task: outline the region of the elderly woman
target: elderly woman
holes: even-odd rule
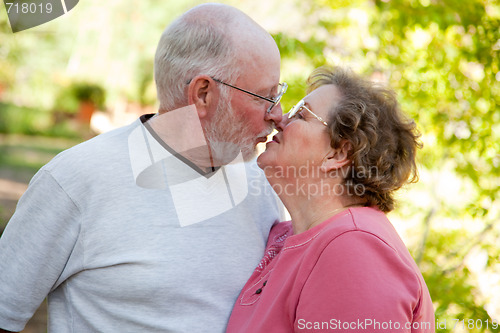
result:
[[[311,92],[288,113],[273,140],[257,161],[292,216],[292,221],[278,224],[271,231],[265,256],[245,286],[236,302],[226,332],[319,332],[330,331],[353,332],[434,332],[434,311],[426,284],[416,264],[385,214],[394,209],[394,191],[417,178],[415,155],[420,145],[414,123],[402,114],[393,93],[340,68],[330,69],[320,68],[311,75],[309,82]]]

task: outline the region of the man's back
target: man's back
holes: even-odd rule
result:
[[[49,299],[49,332],[223,332],[238,293],[262,256],[268,233],[278,216],[277,200],[262,172],[251,160],[257,143],[263,142],[282,118],[281,97],[286,90],[286,84],[280,84],[280,54],[274,39],[250,17],[233,7],[221,4],[202,4],[186,12],[168,26],[160,39],[155,56],[155,80],[159,105],[156,117],[149,120],[145,118],[129,126],[100,136],[60,154],[34,177],[0,240],[0,328],[19,331],[47,295]]]
[[[49,332],[88,332],[92,331],[121,332],[223,332],[234,300],[261,257],[270,227],[279,216],[273,193],[255,163],[242,163],[222,167],[210,175],[202,175],[172,155],[146,165],[133,151],[142,144],[157,144],[139,121],[129,126],[98,137],[60,154],[35,176],[7,228],[0,244],[0,272],[22,270],[22,278],[0,274],[0,327],[20,330],[45,296],[49,292]],[[188,210],[199,211],[204,199],[208,202],[215,197],[227,208],[219,214],[204,219],[199,214],[185,223],[180,218]],[[152,188],[138,181],[137,162],[145,168],[140,174],[161,172],[165,175]],[[241,186],[241,180],[227,179],[236,172],[230,168],[244,170],[246,191]],[[185,185],[184,191],[199,189],[191,196],[171,189]],[[14,242],[10,236],[26,233],[25,243]],[[133,133],[143,133],[142,138]],[[40,209],[49,205],[51,209]]]

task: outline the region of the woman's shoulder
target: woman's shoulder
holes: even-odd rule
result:
[[[287,250],[305,248],[307,255],[317,257],[329,252],[335,255],[339,255],[339,248],[348,247],[344,250],[350,251],[353,247],[364,246],[368,246],[375,252],[393,253],[398,258],[401,254],[404,258],[409,256],[408,250],[396,231],[383,212],[371,207],[358,207],[356,208],[350,208],[330,218],[314,228],[309,230],[302,234],[295,235],[288,240],[285,249]],[[409,261],[408,257],[403,261]]]
[[[418,269],[406,246],[393,226],[384,213],[377,209],[368,207],[350,208],[345,214],[330,222],[321,234],[316,243],[317,251],[320,251],[321,256],[340,257],[347,261],[344,263],[352,264],[361,260],[367,260],[366,265],[372,265],[374,269],[382,265],[381,263],[392,263],[388,266],[397,267],[396,271],[405,271],[414,278]]]
[[[321,252],[323,248],[340,238],[359,239],[365,239],[367,237],[377,241],[382,246],[387,246],[394,249],[402,250],[406,248],[396,231],[383,212],[375,208],[369,207],[356,207],[345,210],[326,220],[317,226],[297,235],[293,235],[292,223],[289,221],[275,224],[271,230],[268,240],[267,247],[274,246],[279,246],[280,248],[285,244],[285,250],[298,250],[302,251],[305,247],[312,250]]]
[[[371,235],[387,243],[399,242],[401,241],[396,231],[384,213],[377,209],[372,207],[354,207],[356,208],[351,208],[333,217],[325,222],[325,227],[321,233],[321,237],[329,239],[333,239],[346,233],[352,233],[352,235],[357,235],[366,234]]]

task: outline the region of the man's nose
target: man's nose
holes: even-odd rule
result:
[[[273,121],[276,126],[282,121],[282,110],[281,103],[279,103],[273,107],[269,113],[266,113],[265,118],[266,121]]]

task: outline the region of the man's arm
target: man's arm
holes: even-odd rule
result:
[[[78,210],[71,199],[48,171],[41,170],[33,179],[17,206],[16,211],[7,226],[0,240],[0,296],[0,332],[4,332],[8,329],[17,332],[21,331],[26,323],[56,284],[64,269],[78,236],[79,228]]]

